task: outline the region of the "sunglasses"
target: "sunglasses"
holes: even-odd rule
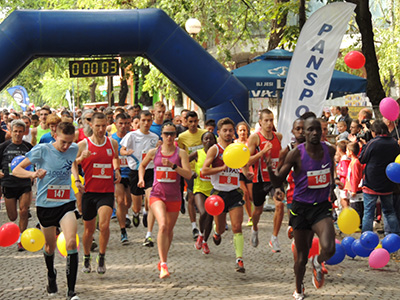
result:
[[[162,134],[166,135],[167,136],[175,136],[176,134],[175,130],[174,132],[163,132]]]

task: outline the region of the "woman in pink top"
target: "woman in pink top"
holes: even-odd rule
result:
[[[145,167],[154,159],[154,180],[152,189],[149,200],[150,206],[159,226],[157,241],[160,260],[158,267],[160,271],[160,278],[164,278],[169,277],[167,262],[167,257],[173,236],[173,230],[179,214],[182,198],[180,190],[180,175],[189,180],[192,175],[190,167],[187,152],[175,146],[176,128],[174,124],[169,122],[162,125],[161,132],[163,143],[160,147],[150,150],[140,165],[138,187],[144,187],[144,181]]]

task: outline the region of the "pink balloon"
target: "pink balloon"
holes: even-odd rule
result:
[[[391,121],[395,121],[398,118],[399,114],[400,108],[398,104],[393,98],[387,97],[383,99],[382,99],[379,105],[380,113],[381,111],[382,116]]]
[[[390,255],[388,251],[386,249],[382,248],[379,248],[372,251],[369,257],[369,264],[371,268],[373,268],[377,269],[382,268],[386,266],[390,259]]]

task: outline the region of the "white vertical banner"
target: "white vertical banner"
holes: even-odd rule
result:
[[[283,95],[278,124],[278,131],[283,134],[282,145],[286,145],[290,141],[292,125],[295,120],[304,113],[308,111],[314,112],[317,116],[321,115],[323,107],[328,91],[335,64],[342,39],[354,10],[356,5],[351,3],[337,2],[325,6],[317,10],[307,21],[301,31],[290,65]]]

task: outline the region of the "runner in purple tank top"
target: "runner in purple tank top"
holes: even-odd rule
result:
[[[154,160],[154,179],[149,201],[150,207],[158,223],[159,227],[157,241],[160,260],[158,266],[160,273],[160,278],[165,278],[170,276],[167,265],[167,257],[173,236],[173,230],[179,214],[182,198],[180,190],[180,176],[190,180],[192,175],[189,163],[188,154],[183,150],[175,146],[174,142],[176,135],[176,126],[169,122],[163,124],[161,128],[161,135],[163,139],[163,143],[160,147],[150,150],[140,165],[138,187],[143,188],[145,184],[144,180],[145,170],[150,161]]]
[[[312,257],[313,273],[313,283],[316,288],[322,287],[324,280],[324,275],[322,269],[322,263],[334,255],[335,251],[335,234],[332,217],[332,206],[329,200],[330,187],[333,177],[333,158],[335,154],[335,149],[331,146],[321,141],[320,143],[322,131],[320,122],[314,118],[308,118],[304,124],[306,142],[293,149],[288,153],[282,166],[278,174],[274,174],[272,167],[269,165],[268,170],[273,185],[277,187],[281,185],[292,168],[294,169],[293,176],[295,184],[293,200],[291,211],[290,223],[293,228],[297,255],[294,266],[296,281],[296,289],[293,295],[295,299],[303,299],[304,295],[303,280],[308,259],[309,250],[311,246],[314,233],[319,237],[320,247],[320,254]]]

